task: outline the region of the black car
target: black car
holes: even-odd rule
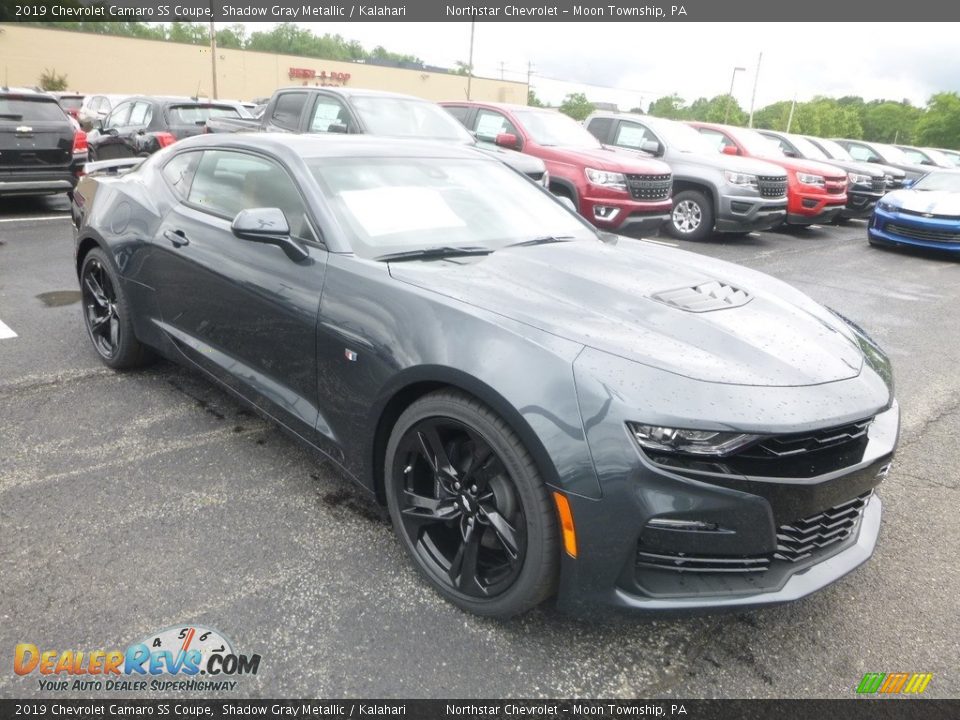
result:
[[[802,137],[824,153],[830,159],[843,162],[857,162],[844,147],[833,140],[806,135]],[[870,164],[883,172],[887,191],[899,189],[903,186],[906,178],[905,171],[897,167],[880,163],[872,163]]]
[[[847,204],[839,215],[838,219],[865,218],[870,216],[876,203],[887,191],[886,172],[874,164],[832,158],[822,149],[803,136],[771,130],[759,130],[758,132],[772,140],[786,156],[817,161],[843,169],[848,173]]]
[[[183,138],[206,132],[206,121],[212,117],[243,118],[245,113],[233,103],[219,103],[215,101],[199,101],[188,98],[166,97],[130,97],[115,106],[105,120],[93,120],[93,128],[88,134],[90,162],[119,158],[144,157]]]
[[[26,89],[0,88],[0,196],[53,194],[72,190],[87,158],[86,135],[74,126],[54,97],[48,94]]]
[[[911,161],[903,151],[892,145],[881,143],[850,139],[834,139],[836,143],[843,147],[854,160],[898,168],[905,173],[905,179],[915,181],[929,172],[931,167]]]
[[[697,254],[602,234],[523,176],[467,147],[365,136],[317,137],[266,133],[194,137],[162,150],[125,175],[88,175],[77,189],[76,263],[86,330],[103,363],[116,369],[141,365],[158,353],[200,371],[330,459],[388,509],[401,544],[427,583],[462,608],[493,617],[519,613],[555,595],[562,607],[584,611],[603,605],[639,610],[729,608],[785,602],[822,588],[868,559],[877,539],[882,505],[874,490],[889,468],[900,425],[888,359],[862,329],[773,277]]]

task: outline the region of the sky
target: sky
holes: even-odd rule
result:
[[[541,99],[557,105],[568,92],[585,92],[592,102],[614,102],[624,109],[639,106],[646,108],[653,99],[676,92],[687,101],[727,93],[735,66],[745,68],[736,74],[733,95],[748,110],[756,77],[756,108],[781,100],[808,100],[816,95],[858,95],[868,99],[906,99],[923,106],[933,92],[960,91],[960,53],[957,39],[960,23],[633,23],[564,22],[540,23],[477,22],[474,45],[475,74],[500,78],[516,80],[526,81],[528,62],[534,65],[530,83]],[[471,23],[373,23],[299,23],[318,34],[331,33],[360,41],[368,50],[379,44],[391,51],[416,55],[428,64],[453,67],[457,61],[468,61]],[[248,30],[263,29],[264,24],[249,23]],[[764,55],[757,74],[759,54]]]

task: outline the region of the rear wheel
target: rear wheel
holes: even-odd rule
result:
[[[97,248],[90,251],[84,258],[81,268],[80,278],[84,323],[92,343],[104,364],[115,369],[133,368],[147,363],[154,358],[149,349],[137,340],[134,334],[131,319],[131,309],[116,274],[103,251]]]
[[[674,206],[667,227],[668,231],[673,238],[688,240],[701,240],[705,238],[712,232],[714,221],[714,216],[712,204],[705,194],[697,190],[684,190],[674,196]]]
[[[475,399],[456,392],[444,391],[426,396],[409,407],[397,421],[387,446],[385,469],[387,501],[395,531],[419,572],[441,595],[467,611],[486,616],[510,617],[538,605],[555,591],[559,562],[559,536],[551,500],[533,461],[516,434],[496,414]]]

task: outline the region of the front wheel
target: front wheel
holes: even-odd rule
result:
[[[444,597],[465,610],[484,616],[511,617],[538,605],[556,590],[559,562],[559,536],[552,502],[534,463],[518,436],[491,410],[473,398],[450,390],[430,394],[412,404],[399,418],[388,442],[385,465],[387,503],[396,534],[421,575]]]
[[[704,193],[696,190],[684,190],[674,196],[674,206],[667,227],[669,234],[675,238],[685,240],[701,240],[705,238],[712,232],[714,221],[712,205],[710,201]]]

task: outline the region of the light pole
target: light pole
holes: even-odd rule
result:
[[[755,100],[761,63],[762,63],[762,52],[760,52],[758,59],[751,100],[748,127],[752,129],[753,124]]]
[[[732,95],[735,79],[737,72],[745,71],[746,68],[737,66],[733,68],[731,79],[730,88],[728,94],[725,111],[724,120],[724,124],[727,124],[729,116],[731,103],[733,99]]]
[[[471,20],[470,39],[468,64],[467,91],[467,101],[471,100],[471,92],[473,69],[474,33],[475,35],[475,20]]]

